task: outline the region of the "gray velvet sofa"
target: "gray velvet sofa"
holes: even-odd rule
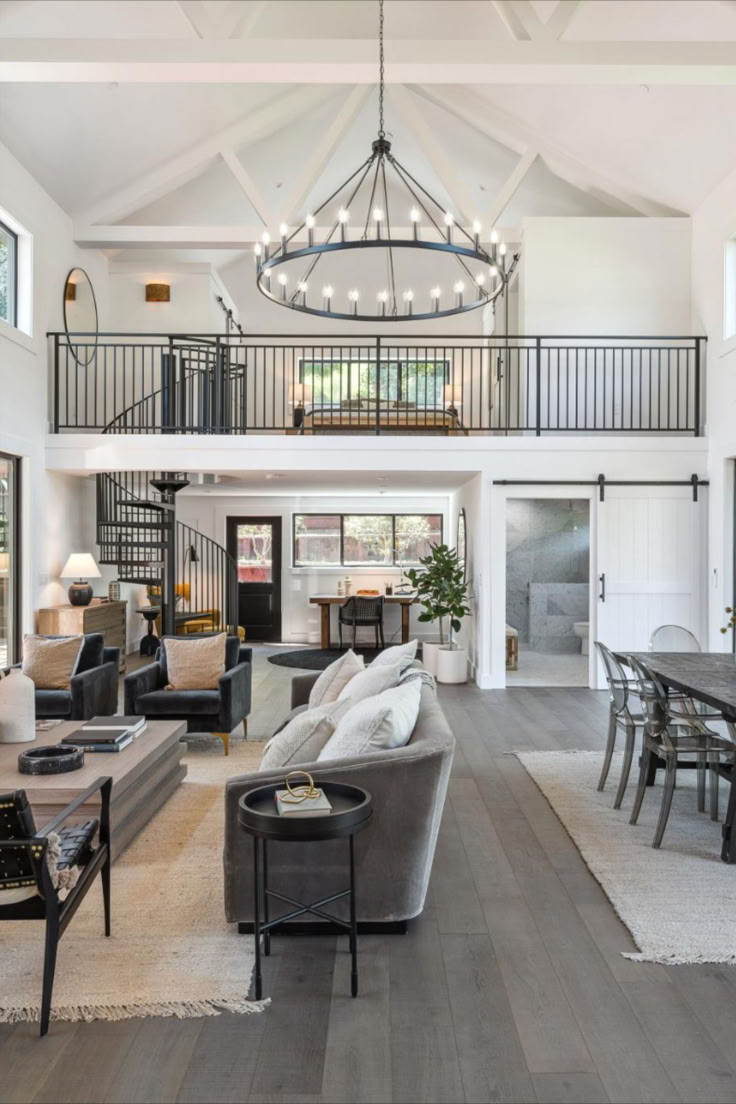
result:
[[[455,746],[454,736],[432,690],[424,684],[416,727],[409,744],[402,748],[358,757],[303,765],[318,781],[341,780],[366,788],[373,795],[374,811],[370,825],[355,837],[357,917],[360,925],[400,924],[420,914],[424,906]],[[295,899],[317,901],[345,888],[347,881],[347,840],[310,843],[275,842],[269,845],[269,884]],[[268,782],[282,780],[285,770],[246,774],[229,780],[226,786],[224,868],[226,919],[249,931],[253,920],[253,842],[238,827],[238,800],[245,793]],[[292,683],[292,712],[302,708],[319,673],[297,676]],[[339,915],[347,916],[343,901],[329,907]]]

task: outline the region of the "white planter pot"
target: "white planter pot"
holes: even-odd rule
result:
[[[438,641],[434,641],[428,642],[426,641],[422,643],[422,662],[424,666],[432,675],[437,676],[437,655],[440,648],[444,646]]]
[[[438,682],[444,684],[458,684],[467,682],[468,660],[468,654],[465,648],[455,648],[451,650],[446,646],[438,649],[436,657],[437,667],[435,675]]]
[[[35,740],[35,687],[33,681],[18,668],[11,670],[7,676],[0,678],[0,743],[29,742]]]

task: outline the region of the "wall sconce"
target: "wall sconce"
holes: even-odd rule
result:
[[[76,284],[70,280],[67,280],[64,291],[64,297],[67,302],[76,300]]]
[[[170,302],[170,285],[166,283],[150,283],[145,285],[145,298],[146,302]]]

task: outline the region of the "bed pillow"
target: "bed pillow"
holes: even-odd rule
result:
[[[350,649],[322,671],[312,688],[309,697],[309,708],[337,700],[342,690],[353,677],[364,669],[364,659],[358,656]]]
[[[318,761],[351,758],[374,752],[402,747],[409,742],[415,727],[419,710],[421,691],[421,684],[417,679],[386,691],[374,697],[365,699],[352,707],[340,720],[335,731],[318,756]]]
[[[405,644],[390,647],[383,650],[378,655],[372,662],[370,666],[375,667],[387,664],[389,665],[400,664],[402,671],[413,663],[415,659],[418,645],[418,641],[415,639]]]
[[[76,672],[84,641],[83,635],[53,638],[49,638],[39,635],[26,634],[23,641],[22,672],[34,681],[36,689],[61,690],[68,690],[73,676]]]
[[[370,665],[351,679],[340,693],[338,701],[349,702],[352,706],[369,697],[373,697],[399,685],[402,669],[400,664],[390,665],[384,664],[377,667]]]
[[[339,720],[350,708],[347,702],[333,701],[298,714],[290,722],[267,742],[258,771],[272,770],[314,762],[325,745],[334,732]]]

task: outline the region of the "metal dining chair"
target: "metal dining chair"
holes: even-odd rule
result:
[[[644,718],[640,704],[638,712],[632,712],[631,705],[638,704],[638,681],[627,677],[622,666],[611,651],[599,641],[595,641],[595,645],[605,670],[609,693],[609,727],[604,760],[597,788],[599,792],[603,790],[607,779],[619,728],[625,735],[624,756],[619,783],[613,807],[617,810],[621,806],[629,778],[636,739],[636,728],[644,726]],[[632,701],[632,695],[636,698],[637,702]]]
[[[631,825],[637,823],[647,786],[647,782],[652,755],[664,761],[665,773],[660,811],[652,846],[659,849],[668,820],[676,782],[678,765],[682,757],[695,756],[697,768],[697,811],[705,810],[705,771],[709,766],[710,786],[710,814],[712,820],[718,820],[719,763],[724,760],[733,764],[736,758],[736,749],[731,741],[723,739],[716,733],[706,728],[701,717],[672,709],[665,690],[653,672],[634,656],[630,656],[629,662],[639,684],[639,696],[644,708],[645,720],[639,779],[630,821]]]
[[[384,596],[372,597],[350,596],[343,605],[338,608],[338,621],[339,645],[342,650],[342,634],[343,624],[352,628],[352,648],[356,648],[356,635],[358,627],[374,627],[376,647],[379,648],[379,634],[381,649],[385,648],[383,626]]]

